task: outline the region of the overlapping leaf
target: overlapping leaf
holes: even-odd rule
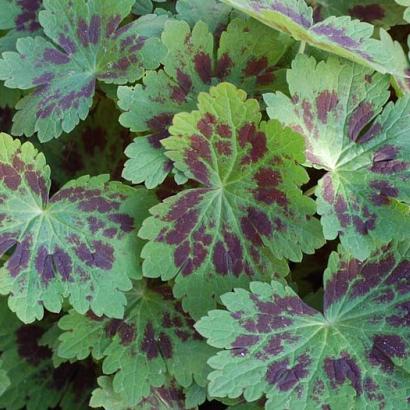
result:
[[[320,409],[344,410],[349,409],[407,409],[410,390],[410,328],[409,324],[410,304],[410,248],[408,242],[383,247],[363,263],[343,252],[332,254],[325,274],[324,315],[305,304],[291,289],[276,282],[269,284],[258,282],[251,283],[250,291],[238,289],[221,297],[228,311],[214,310],[195,325],[199,332],[207,338],[210,345],[223,349],[208,362],[216,370],[209,374],[209,393],[218,397],[237,397],[243,393],[246,400],[253,401],[266,394],[268,400],[264,408],[274,410],[297,409],[315,410]]]
[[[36,144],[44,153],[48,163],[53,171],[53,180],[60,186],[72,179],[84,175],[98,175],[110,172],[112,178],[120,179],[125,160],[124,149],[132,140],[128,131],[118,123],[118,113],[113,102],[108,100],[100,100],[85,122],[79,125],[72,133],[61,136],[58,140],[54,140],[44,144]]]
[[[5,51],[15,50],[16,40],[23,37],[39,35],[41,34],[41,27],[38,19],[38,15],[42,5],[42,0],[0,0],[0,30],[8,30],[6,34],[0,37],[0,54]]]
[[[410,1],[408,0],[395,0],[398,4],[406,7],[404,14],[404,19],[408,22],[410,22]]]
[[[97,379],[100,387],[93,392],[90,404],[91,408],[103,408],[106,410],[175,410],[186,410],[190,408],[185,405],[185,397],[183,389],[176,387],[175,384],[170,383],[163,387],[156,388],[152,388],[150,395],[139,403],[134,407],[125,404],[120,395],[114,392],[112,379],[106,376],[103,376]]]
[[[214,351],[201,338],[193,328],[193,322],[188,315],[184,313],[179,303],[172,298],[171,290],[166,286],[154,290],[144,289],[139,284],[129,295],[128,306],[123,320],[96,317],[91,314],[84,316],[72,311],[60,320],[59,326],[66,331],[61,337],[61,344],[57,353],[62,357],[82,359],[91,353],[97,359],[104,358],[103,369],[104,374],[115,374],[113,381],[113,390],[127,406],[133,406],[152,394],[152,389],[158,392],[157,388],[164,387],[171,376],[181,387],[189,387],[194,381],[200,385],[205,386],[208,369],[206,361]]]
[[[63,297],[68,297],[74,308],[83,313],[90,309],[99,314],[121,317],[124,311],[125,297],[121,292],[131,288],[130,278],[142,275],[138,256],[142,245],[136,236],[136,230],[147,213],[147,209],[155,203],[154,195],[144,190],[138,190],[110,181],[105,175],[93,178],[85,177],[70,182],[49,199],[50,172],[43,155],[38,153],[30,143],[21,144],[5,134],[0,134],[0,255],[10,250],[11,256],[1,269],[0,293],[10,294],[9,305],[24,322],[31,322],[42,317],[45,309],[55,312],[60,311]]]
[[[79,121],[87,117],[94,95],[96,80],[109,83],[122,84],[134,81],[142,77],[145,69],[156,69],[163,52],[159,39],[149,36],[160,33],[164,19],[154,16],[146,16],[119,29],[119,24],[129,13],[135,0],[119,0],[114,2],[109,0],[44,0],[44,10],[40,12],[40,22],[46,35],[50,40],[40,37],[19,39],[17,43],[17,52],[5,52],[0,63],[0,80],[4,80],[6,87],[24,89],[33,89],[32,93],[20,101],[16,107],[19,111],[14,118],[13,132],[17,135],[31,136],[37,131],[40,140],[45,141],[58,137],[63,132],[71,132]]]
[[[400,45],[393,43],[385,31],[379,40],[372,38],[374,27],[367,23],[352,19],[348,16],[336,17],[332,16],[315,24],[313,20],[313,11],[304,0],[222,0],[227,4],[238,9],[261,21],[271,27],[290,34],[297,40],[304,41],[315,47],[331,52],[360,64],[368,66],[383,73],[391,73],[401,78],[410,77],[394,57],[397,47],[403,52]]]
[[[5,373],[9,379],[10,383],[0,397],[0,408],[10,410],[18,410],[22,409],[35,410],[54,408],[58,405],[62,410],[83,409],[88,409],[87,403],[92,390],[95,385],[95,371],[92,363],[88,361],[81,363],[64,363],[54,368],[52,358],[53,352],[44,342],[47,330],[50,321],[36,324],[24,325],[8,310],[6,302],[2,300],[0,304],[1,321],[0,342],[2,368],[1,372]]]
[[[392,240],[409,238],[410,221],[409,217],[410,189],[410,140],[408,136],[410,129],[410,101],[408,97],[400,99],[396,104],[391,103],[380,113],[389,96],[389,79],[360,66],[333,58],[319,64],[312,58],[300,56],[294,62],[288,76],[292,99],[280,93],[265,96],[269,115],[296,130],[304,136],[306,144],[306,156],[310,165],[327,171],[316,190],[318,207],[326,239],[334,239],[339,235],[345,248],[361,259],[365,259],[378,244]]]
[[[151,210],[153,216],[145,221],[140,232],[140,237],[151,240],[143,249],[142,255],[145,260],[143,267],[144,275],[151,277],[160,277],[164,280],[176,278],[174,290],[175,296],[183,299],[183,306],[196,318],[215,304],[214,298],[232,287],[244,285],[253,278],[268,278],[276,272],[279,278],[284,271],[284,263],[277,260],[284,257],[294,260],[301,260],[302,252],[311,253],[323,244],[321,230],[317,220],[313,218],[314,204],[309,198],[303,196],[299,188],[308,178],[306,172],[296,163],[303,160],[303,142],[295,133],[281,128],[277,122],[260,123],[261,117],[258,101],[246,99],[246,93],[225,82],[210,89],[210,94],[201,93],[199,97],[199,111],[177,114],[170,130],[172,136],[163,141],[168,157],[174,161],[176,168],[199,184],[199,188],[186,190],[170,198]]]
[[[358,19],[362,21],[386,28],[386,29],[399,24],[404,24],[403,15],[403,8],[390,0],[318,0],[319,7],[315,13],[319,15],[320,19],[326,18],[332,16],[341,16],[348,15],[355,19]]]
[[[157,72],[151,72],[143,79],[144,84],[133,87],[119,87],[119,107],[126,112],[120,116],[120,123],[135,132],[150,134],[145,137],[138,137],[125,153],[131,158],[127,163],[123,176],[134,183],[144,182],[150,189],[161,183],[172,169],[172,163],[165,157],[160,140],[168,136],[168,128],[171,124],[173,115],[179,112],[195,109],[198,92],[209,90],[210,86],[222,81],[228,81],[247,91],[252,96],[264,90],[277,89],[277,85],[283,77],[284,70],[280,70],[280,60],[289,47],[291,42],[287,36],[275,32],[257,22],[237,19],[230,23],[226,31],[222,33],[220,41],[215,41],[206,24],[201,22],[197,23],[191,32],[188,24],[184,22],[168,22],[161,39],[168,49],[168,54],[162,61],[164,69]]]

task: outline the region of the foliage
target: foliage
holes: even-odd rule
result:
[[[127,410],[204,409],[259,410],[353,410],[408,409],[410,393],[410,69],[408,53],[409,0],[0,0],[0,408],[8,410],[86,409]]]

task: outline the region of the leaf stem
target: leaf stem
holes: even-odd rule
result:
[[[300,54],[304,54],[306,46],[306,41],[302,41],[301,40],[299,49],[298,53]]]
[[[315,193],[317,186],[318,185],[316,185],[312,187],[305,192],[305,195],[308,196],[313,196]]]

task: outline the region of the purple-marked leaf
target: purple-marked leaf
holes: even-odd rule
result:
[[[0,30],[7,30],[6,34],[0,37],[0,54],[5,51],[14,51],[18,39],[23,37],[41,35],[41,27],[38,19],[38,15],[42,5],[42,0],[0,0]]]
[[[30,136],[37,132],[42,142],[56,138],[64,132],[71,132],[79,122],[87,117],[92,103],[97,80],[109,83],[122,84],[135,81],[143,76],[145,69],[156,69],[164,51],[159,39],[151,36],[160,32],[160,25],[153,31],[148,25],[162,18],[146,16],[127,25],[119,27],[120,23],[129,13],[135,0],[119,0],[114,2],[110,0],[43,0],[45,10],[40,12],[40,22],[48,39],[41,37],[28,37],[17,41],[17,52],[4,52],[0,64],[0,80],[4,80],[7,87],[33,90],[30,94],[21,100],[16,107],[19,111],[14,118],[13,134]]]
[[[110,173],[112,178],[116,180],[120,179],[125,159],[123,151],[132,139],[128,131],[118,124],[118,112],[113,102],[109,100],[101,100],[84,123],[80,124],[72,133],[61,136],[58,140],[54,140],[44,144],[36,143],[37,148],[42,150],[53,172],[53,179],[60,187],[69,180],[84,175],[97,175]]]
[[[156,388],[152,388],[149,396],[144,399],[134,407],[131,407],[123,401],[121,395],[114,392],[112,378],[106,376],[98,377],[99,388],[93,392],[90,403],[90,407],[95,408],[99,408],[103,407],[106,410],[185,410],[192,407],[185,407],[185,394],[183,390],[175,385],[175,383],[169,382],[163,387]]]
[[[206,361],[214,352],[194,330],[192,319],[183,311],[179,302],[172,298],[172,290],[165,285],[155,289],[144,288],[144,282],[140,282],[129,295],[127,308],[123,320],[100,317],[90,314],[84,316],[72,311],[60,320],[59,325],[64,332],[60,337],[61,343],[57,352],[60,357],[71,359],[82,359],[91,354],[97,359],[103,359],[103,373],[108,374],[115,374],[113,381],[113,390],[126,405],[134,406],[152,393],[152,388],[160,388],[166,386],[168,378],[173,378],[182,387],[187,388],[195,382],[205,387],[208,370]]]
[[[125,111],[120,118],[121,124],[135,132],[149,134],[136,139],[125,152],[131,158],[126,164],[123,175],[128,180],[134,183],[145,182],[147,187],[151,188],[161,184],[172,169],[172,164],[165,156],[160,141],[168,136],[168,129],[171,124],[174,114],[195,109],[197,96],[202,91],[208,91],[211,85],[224,81],[230,82],[243,89],[253,96],[267,90],[277,89],[277,85],[285,72],[281,67],[281,59],[292,43],[287,36],[275,32],[253,20],[237,20],[232,22],[222,34],[219,41],[215,40],[205,23],[199,21],[191,31],[188,23],[181,21],[168,22],[161,38],[169,52],[162,61],[164,69],[157,72],[150,72],[144,77],[143,84],[132,87],[120,87],[118,92],[120,108]]]
[[[321,20],[332,16],[341,16],[348,15],[355,19],[388,29],[393,26],[406,23],[403,18],[403,13],[404,9],[393,1],[389,0],[317,0],[318,7],[315,11],[315,15],[320,17]]]
[[[304,0],[223,0],[223,2],[259,20],[268,26],[292,35],[297,40],[304,41],[313,46],[351,60],[357,63],[370,67],[383,73],[390,73],[402,77],[410,77],[408,73],[404,72],[401,66],[394,57],[396,47],[401,48],[398,44],[394,44],[383,37],[379,40],[372,37],[374,29],[371,24],[354,20],[349,16],[336,17],[332,16],[314,24],[313,19],[313,11]]]
[[[31,322],[42,317],[45,309],[54,312],[60,312],[63,297],[67,297],[74,308],[84,314],[89,308],[97,314],[106,314],[112,317],[121,317],[124,311],[125,297],[122,292],[131,288],[130,278],[142,276],[139,255],[142,244],[136,233],[149,208],[156,202],[153,195],[143,189],[133,189],[120,183],[110,182],[108,176],[84,177],[69,182],[58,192],[49,199],[50,171],[43,155],[38,153],[31,143],[22,144],[5,134],[0,134],[0,256],[10,250],[10,257],[0,270],[1,277],[0,290],[1,294],[9,294],[9,304],[23,322]]]
[[[385,243],[393,239],[409,239],[410,169],[410,99],[402,97],[396,104],[390,103],[383,111],[383,106],[389,97],[389,78],[358,65],[333,58],[319,64],[312,58],[300,56],[294,62],[288,73],[291,99],[281,93],[266,95],[265,100],[268,105],[268,114],[303,135],[305,139],[308,165],[328,171],[321,180],[316,191],[318,208],[326,239],[334,239],[339,235],[343,246],[358,258],[364,259],[381,243]]]
[[[215,298],[236,286],[244,286],[254,278],[269,279],[273,276],[279,278],[287,271],[283,259],[300,260],[303,252],[312,253],[324,243],[317,219],[313,218],[314,204],[312,200],[303,196],[299,188],[309,178],[298,162],[303,161],[303,141],[292,131],[281,128],[277,122],[261,122],[260,106],[256,100],[246,99],[246,93],[225,82],[210,89],[210,94],[201,93],[199,97],[199,111],[177,114],[170,129],[171,137],[162,141],[169,157],[174,161],[176,168],[199,184],[198,188],[186,190],[170,198],[151,210],[153,216],[145,221],[139,233],[142,238],[151,240],[142,251],[144,275],[168,280],[175,277],[174,295],[183,299],[183,306],[194,317],[198,317],[216,304]]]
[[[2,371],[6,373],[11,383],[0,397],[0,409],[15,410],[25,409],[30,410],[51,409],[57,406],[62,410],[85,410],[89,408],[86,404],[92,390],[95,386],[96,375],[93,363],[88,361],[73,363],[64,363],[57,365],[53,364],[53,352],[47,342],[54,343],[52,332],[53,323],[49,320],[29,325],[23,325],[7,307],[6,299],[2,298],[0,302],[1,323],[0,340]]]
[[[211,396],[235,398],[243,394],[247,401],[254,401],[265,395],[268,399],[265,408],[269,410],[302,409],[310,410],[381,409],[407,409],[410,386],[410,246],[404,242],[383,247],[374,253],[368,260],[361,262],[342,250],[331,255],[324,279],[324,314],[319,312],[305,304],[292,289],[277,282],[271,284],[256,282],[251,283],[250,290],[238,289],[223,296],[222,300],[228,311],[214,310],[196,324],[197,330],[208,339],[209,344],[222,350],[207,362],[214,370],[209,376],[209,392]]]

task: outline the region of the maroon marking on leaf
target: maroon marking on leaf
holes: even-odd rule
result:
[[[184,103],[186,100],[187,95],[191,92],[192,88],[192,82],[191,77],[184,73],[178,68],[176,72],[176,76],[178,84],[178,86],[176,86],[172,87],[172,92],[171,96],[174,101],[180,104]]]
[[[41,246],[38,251],[38,253],[35,262],[35,266],[37,271],[40,275],[42,280],[47,285],[55,276],[52,263],[52,258],[45,246]]]
[[[34,78],[32,82],[33,85],[41,85],[50,83],[54,78],[55,76],[54,74],[50,72],[45,72],[47,73],[44,73],[38,77]]]
[[[52,351],[48,347],[39,345],[39,342],[45,331],[44,329],[36,325],[22,325],[16,332],[16,341],[18,353],[25,361],[34,366],[36,366],[41,362],[52,357]]]
[[[211,84],[212,76],[212,64],[211,57],[207,54],[205,52],[201,51],[194,57],[194,61],[195,69],[202,81],[206,84]]]
[[[106,335],[111,338],[118,334],[119,337],[123,346],[127,346],[131,344],[135,340],[136,336],[135,327],[132,325],[127,324],[124,320],[112,319],[106,324],[105,329]]]
[[[325,201],[331,204],[333,204],[335,200],[335,195],[332,178],[331,178],[330,174],[326,174],[323,178],[323,197]]]
[[[56,248],[53,255],[52,255],[54,266],[57,271],[61,276],[61,278],[65,281],[66,281],[70,280],[70,275],[72,271],[72,262],[71,258],[65,251],[58,247],[56,247]]]
[[[87,266],[100,268],[104,270],[108,270],[112,269],[113,264],[114,260],[114,249],[110,245],[102,243],[101,241],[93,241],[94,252],[91,252],[85,243],[75,243],[80,241],[76,239],[72,239],[71,241],[76,244],[75,249],[74,248],[76,254]]]
[[[398,148],[391,145],[386,145],[380,149],[374,154],[372,167],[370,169],[371,171],[376,173],[389,175],[403,171],[409,169],[409,163],[402,161],[396,159],[399,152]]]
[[[375,401],[381,402],[381,407],[379,408],[384,408],[385,404],[383,401],[384,400],[384,396],[379,390],[379,386],[369,377],[364,380],[363,384],[363,388],[367,396],[370,400]]]
[[[391,273],[387,279],[386,282],[387,285],[395,285],[400,294],[404,294],[408,291],[410,291],[410,278],[409,274],[410,270],[410,261],[401,261],[398,265]]]
[[[129,233],[133,231],[135,227],[134,226],[134,222],[133,218],[126,214],[113,214],[108,216],[108,219],[113,222],[120,225],[120,229],[124,232]]]
[[[368,102],[362,102],[353,112],[350,118],[349,123],[349,127],[348,134],[350,139],[355,142],[358,140],[360,133],[368,122],[371,120],[374,115],[373,105]]]
[[[296,342],[300,339],[298,336],[290,335],[292,334],[286,332],[284,333],[272,336],[269,340],[268,344],[264,347],[264,353],[269,357],[275,356],[283,352],[283,348],[286,343],[289,342],[295,343]]]
[[[241,163],[243,165],[254,163],[261,159],[266,154],[267,150],[267,143],[265,134],[263,132],[257,131],[255,124],[251,123],[248,123],[241,128],[238,135],[241,148],[250,148],[250,152],[242,158]]]
[[[376,136],[379,135],[382,130],[382,128],[380,124],[376,122],[371,125],[371,126],[360,138],[358,142],[360,144],[366,143],[367,142],[371,140]]]
[[[338,359],[335,359],[331,357],[326,357],[324,364],[324,368],[333,389],[336,389],[337,387],[342,385],[348,380],[350,381],[352,386],[355,390],[358,395],[362,394],[361,370],[357,365],[355,361],[346,353],[342,353],[342,357]]]
[[[251,241],[254,245],[259,246],[263,244],[262,236],[270,237],[273,231],[272,225],[269,219],[265,213],[255,208],[247,208],[247,215],[241,218],[241,228],[247,240]]]
[[[256,344],[260,339],[260,337],[256,335],[239,335],[232,344],[231,348],[232,350],[232,354],[235,356],[243,356],[249,352],[248,348]]]
[[[196,179],[200,182],[205,185],[210,185],[210,177],[208,169],[204,162],[211,162],[212,158],[210,147],[208,141],[200,135],[192,135],[190,139],[190,148],[186,150],[185,155],[185,161],[189,167],[190,170]]]
[[[169,136],[168,129],[171,124],[172,124],[173,114],[169,113],[162,113],[153,117],[147,121],[147,125],[152,132],[152,134],[149,138],[149,142],[153,147],[158,149],[162,148],[160,141],[165,138]]]
[[[347,203],[341,195],[338,195],[336,201],[334,208],[335,209],[336,215],[342,227],[345,228],[351,223],[351,218],[349,214],[347,213],[348,211]]]
[[[226,139],[230,139],[232,136],[232,131],[229,125],[227,124],[219,124],[217,127],[217,132],[219,136]]]
[[[161,332],[159,336],[159,348],[163,357],[166,359],[170,359],[172,357],[173,353],[173,348],[171,340],[165,333]]]
[[[21,178],[17,171],[15,170],[13,166],[7,165],[9,164],[0,163],[0,180],[1,182],[1,179],[8,189],[15,191],[18,189],[21,183]]]
[[[95,234],[105,226],[102,220],[99,219],[94,216],[91,216],[87,218],[87,223],[88,221],[89,228],[92,234]]]
[[[32,237],[31,235],[27,235],[21,243],[18,243],[12,255],[9,259],[7,263],[7,267],[12,277],[16,277],[21,272],[28,267],[29,262],[31,254]]]
[[[378,192],[371,195],[371,201],[374,205],[379,206],[387,205],[391,202],[389,198],[396,198],[399,194],[399,190],[390,185],[387,181],[370,181],[370,188]]]
[[[27,182],[32,191],[36,194],[41,197],[43,203],[47,202],[48,195],[48,191],[47,187],[46,182],[42,175],[35,171],[27,170],[24,176]]]
[[[248,61],[247,65],[243,71],[244,71],[244,75],[249,77],[252,76],[257,76],[261,74],[268,66],[268,60],[266,56],[262,57],[258,59],[254,58]]]
[[[307,129],[309,130],[307,131],[312,131],[313,129],[313,119],[312,106],[310,102],[306,100],[305,99],[302,103],[303,115],[303,119]]]
[[[392,326],[400,328],[401,327],[410,327],[410,302],[406,302],[396,305],[396,311],[400,314],[397,314],[390,316],[386,318],[387,323],[388,323]]]
[[[224,53],[218,60],[216,66],[215,74],[218,79],[222,81],[226,79],[230,74],[233,66],[234,64],[232,60],[228,54]]]
[[[7,251],[17,244],[16,234],[8,233],[3,233],[5,234],[0,234],[0,257],[4,255]]]
[[[356,215],[352,217],[353,224],[357,232],[362,235],[368,235],[369,232],[375,229],[376,225],[376,215],[370,213],[367,207],[365,207],[364,210],[363,214],[366,219],[362,219],[362,218]]]
[[[121,21],[121,16],[117,15],[113,16],[111,16],[108,21],[106,27],[106,36],[109,37],[115,32]]]
[[[25,31],[34,32],[40,29],[41,27],[38,21],[37,14],[40,9],[42,4],[42,0],[17,0],[17,4],[21,9],[22,12],[16,16],[15,21],[17,31]]]
[[[146,353],[148,359],[151,360],[159,356],[159,351],[156,340],[155,339],[155,334],[153,326],[151,322],[148,322],[145,328],[143,342],[142,340],[141,346],[141,350]]]
[[[320,24],[312,28],[312,30],[315,34],[326,37],[331,41],[340,45],[348,49],[355,49],[360,47],[360,43],[356,41],[347,34],[344,28],[339,28],[332,25]]]
[[[380,366],[383,371],[387,373],[391,373],[394,368],[394,364],[391,359],[394,357],[404,358],[406,349],[405,344],[403,340],[400,336],[394,335],[377,335],[373,337],[373,343],[372,348],[368,356],[369,362],[374,366]]]
[[[96,45],[98,42],[100,38],[101,24],[101,17],[98,15],[93,15],[91,18],[88,31],[89,38],[89,42],[92,44]]]
[[[353,17],[361,20],[362,21],[370,23],[376,20],[382,20],[385,16],[385,12],[383,8],[378,4],[371,4],[367,5],[357,5],[349,9],[349,14]]]
[[[282,207],[287,207],[288,201],[285,194],[276,187],[281,184],[282,180],[280,173],[269,168],[261,168],[255,175],[254,179],[257,184],[257,189],[253,192],[254,198],[258,201],[263,202],[270,205],[274,203]]]
[[[197,123],[197,127],[199,130],[205,137],[210,138],[213,134],[213,129],[216,122],[216,118],[211,114],[210,113],[206,113]]]
[[[241,243],[238,237],[235,235],[226,231],[223,234],[224,241],[218,241],[215,245],[212,258],[217,273],[224,276],[231,273],[238,277],[242,273],[243,269],[243,255]]]
[[[43,57],[46,62],[49,62],[58,65],[62,65],[66,64],[70,62],[70,58],[65,54],[55,49],[49,48],[48,48],[44,50]]]
[[[269,384],[274,385],[281,391],[288,391],[295,387],[299,382],[309,374],[308,370],[311,360],[309,356],[304,354],[297,357],[297,364],[293,367],[289,368],[289,360],[287,359],[277,362],[271,364],[268,369],[266,375],[266,379]]]
[[[59,36],[58,40],[58,44],[63,48],[66,53],[70,55],[75,53],[77,50],[76,44],[67,36],[64,34],[62,32]]]
[[[77,198],[73,198],[71,202],[75,202],[77,200],[81,201],[78,206],[79,210],[86,212],[98,212],[104,214],[119,208],[119,204],[117,201],[109,200],[98,195],[102,194],[98,190],[92,191],[88,191],[84,189],[83,193],[78,192],[79,196]],[[66,198],[69,200],[71,198]]]
[[[219,155],[224,156],[230,156],[232,153],[232,147],[231,142],[227,141],[217,141],[215,144],[216,149]]]
[[[328,114],[334,110],[337,106],[339,101],[337,95],[335,91],[331,91],[325,90],[320,93],[316,98],[316,106],[319,120],[324,124],[326,124],[328,119]]]

